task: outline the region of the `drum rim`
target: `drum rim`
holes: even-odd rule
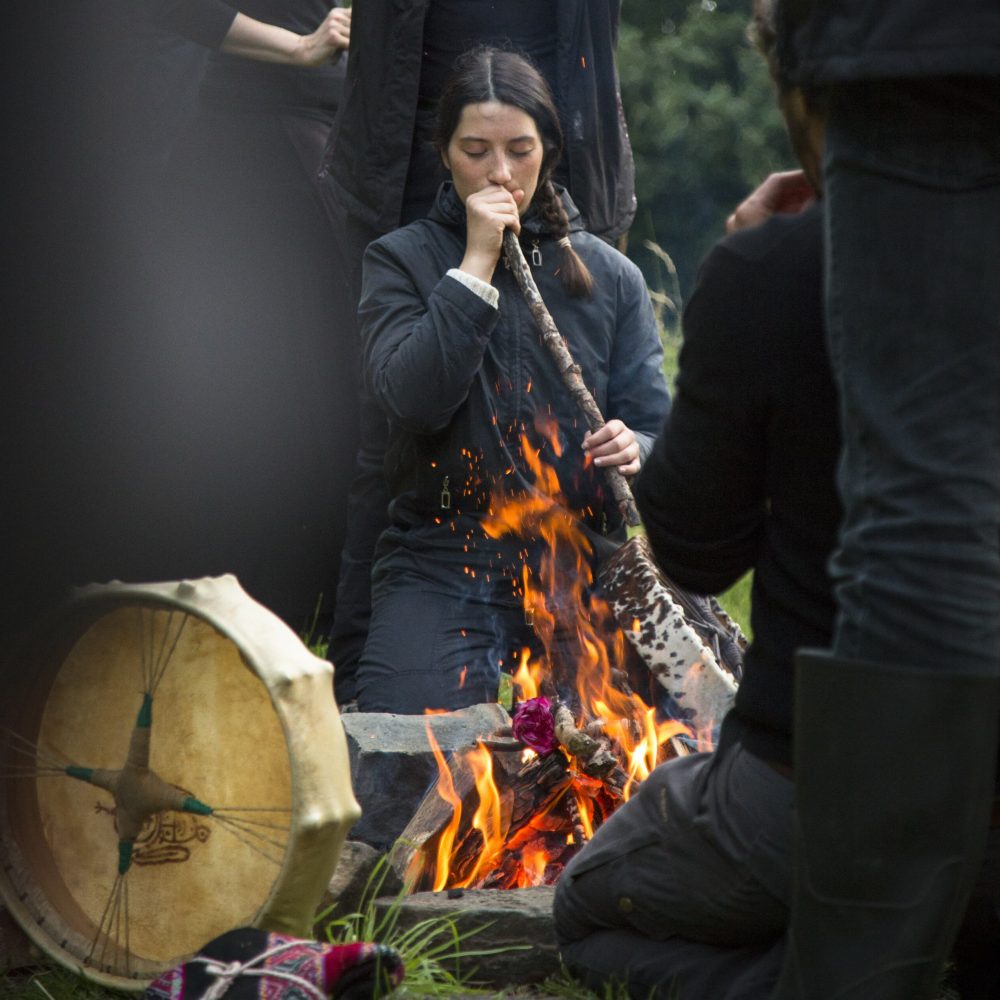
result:
[[[332,693],[332,665],[311,653],[284,622],[245,593],[233,575],[154,583],[93,583],[77,589],[64,604],[52,610],[17,649],[38,660],[47,655],[54,666],[31,680],[22,674],[9,706],[35,703],[28,717],[30,731],[37,734],[47,698],[67,654],[92,625],[120,606],[139,605],[189,612],[234,644],[248,668],[263,683],[279,721],[288,757],[292,794],[292,818],[281,866],[252,925],[297,936],[309,936],[313,916],[335,867],[346,833],[361,814],[350,787],[346,742]],[[15,862],[23,859],[20,845],[8,843],[25,824],[9,815],[12,796],[0,808],[0,899],[31,940],[46,954],[61,965],[103,986],[139,992],[157,975],[189,956],[176,956],[166,965],[146,961],[128,977],[87,964],[38,921],[43,906],[63,924],[70,927],[55,901],[44,895],[37,915],[25,901],[29,894],[16,885],[11,873]],[[296,714],[304,711],[311,714],[310,732],[318,739],[298,740]],[[23,880],[38,889],[38,876],[33,872]],[[0,782],[9,791],[15,779],[0,777]]]

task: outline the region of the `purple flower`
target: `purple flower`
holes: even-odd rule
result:
[[[518,704],[512,727],[514,736],[542,756],[552,753],[559,746],[555,734],[550,700],[545,697],[532,698]]]

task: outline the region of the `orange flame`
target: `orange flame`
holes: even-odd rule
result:
[[[592,838],[594,833],[593,824],[593,805],[589,798],[583,796],[577,788],[573,788],[572,793],[574,795],[584,832],[588,840]]]
[[[501,810],[499,793],[493,778],[493,759],[488,749],[480,742],[475,750],[467,753],[467,759],[472,768],[479,800],[479,804],[473,816],[472,827],[480,832],[483,842],[476,863],[467,877],[457,885],[464,886],[472,885],[492,870],[494,858],[504,849],[504,837],[501,822]]]
[[[664,757],[664,745],[674,736],[691,733],[684,724],[673,721],[657,723],[654,711],[622,681],[628,641],[606,602],[594,593],[593,549],[574,514],[566,507],[555,469],[541,458],[546,445],[557,457],[563,453],[556,422],[540,428],[546,443],[536,448],[525,434],[521,439],[522,453],[535,485],[534,491],[518,497],[495,495],[482,529],[489,538],[509,536],[538,542],[541,555],[536,565],[529,565],[527,544],[522,551],[524,557],[515,584],[541,653],[536,656],[527,648],[521,650],[513,677],[521,699],[529,699],[553,688],[565,698],[573,696],[580,708],[576,724],[597,726],[618,756],[625,775],[623,798],[627,799]],[[439,752],[435,753],[441,775],[438,794],[453,807],[453,816],[438,842],[434,889],[474,886],[504,862],[505,850],[520,851],[514,885],[536,885],[544,880],[549,861],[537,815],[532,822],[533,831],[523,829],[507,844],[501,797],[494,779],[491,753],[481,744],[463,758],[474,776],[479,801],[470,825],[480,835],[483,845],[470,869],[459,875],[451,873],[455,841],[461,826],[461,807],[448,768]],[[602,784],[577,774],[567,792],[574,799],[579,817],[579,832],[589,840],[611,805],[603,804],[598,818],[595,801]],[[572,832],[558,838],[556,843],[573,844],[576,838]],[[642,624],[635,618],[630,627],[637,632]],[[527,750],[522,760],[535,755]]]
[[[548,864],[548,856],[544,848],[528,846],[521,852],[521,871],[519,875],[517,884],[519,888],[541,885],[544,880],[545,871]]]
[[[521,650],[518,668],[514,675],[514,682],[518,685],[523,700],[532,699],[538,697],[541,670],[539,664],[531,664],[531,651],[527,647]]]
[[[434,891],[441,891],[446,887],[451,861],[452,849],[461,819],[462,803],[456,793],[451,773],[433,733],[429,722],[426,722],[426,730],[429,744],[439,771],[439,779],[435,787],[438,795],[452,807],[452,817],[440,836],[437,849],[434,885]]]

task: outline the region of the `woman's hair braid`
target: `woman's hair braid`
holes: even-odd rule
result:
[[[585,264],[573,248],[569,239],[569,219],[562,201],[550,178],[546,177],[539,185],[535,197],[539,213],[551,235],[559,242],[562,260],[559,271],[561,279],[568,292],[575,297],[587,297],[592,293],[593,278]]]

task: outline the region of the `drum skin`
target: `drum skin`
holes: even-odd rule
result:
[[[57,961],[109,986],[134,990],[197,951],[204,942],[234,927],[248,925],[295,936],[309,936],[316,908],[332,874],[346,833],[361,813],[352,794],[345,738],[332,694],[332,667],[310,653],[282,621],[247,596],[232,576],[177,583],[90,585],[49,618],[19,652],[13,696],[6,699],[0,774],[0,891],[8,908],[36,943]],[[121,878],[117,803],[110,790],[55,769],[63,763],[113,774],[124,765],[147,694],[148,769],[207,808],[208,813],[163,809],[146,815]]]

